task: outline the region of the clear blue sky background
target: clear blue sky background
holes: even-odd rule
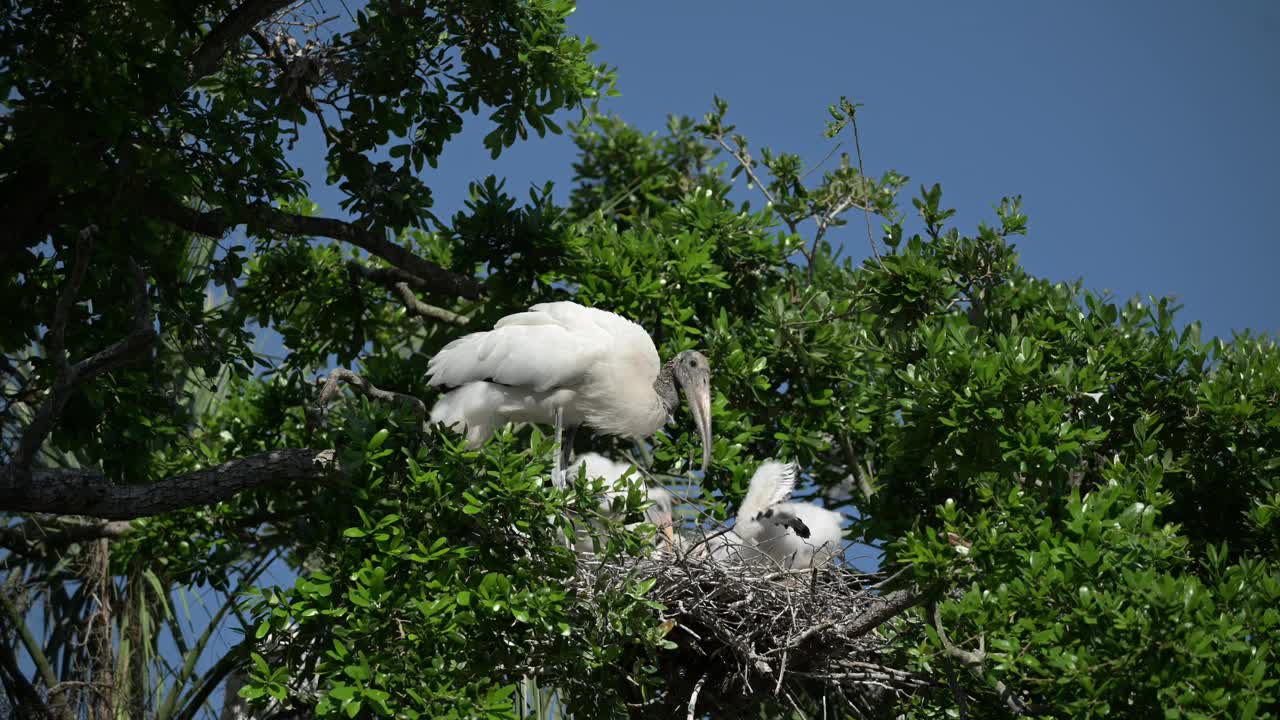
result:
[[[1280,3],[1264,0],[1206,3],[1163,0],[1058,3],[844,2],[582,2],[570,28],[599,42],[598,59],[618,68],[620,95],[602,106],[645,130],[661,130],[669,113],[702,116],[716,93],[730,102],[730,118],[755,146],[767,145],[818,161],[829,147],[821,135],[827,106],[843,94],[865,104],[859,123],[868,173],[893,168],[911,177],[911,193],[922,183],[940,182],[962,229],[971,229],[1003,195],[1021,194],[1031,221],[1031,236],[1019,244],[1029,271],[1059,281],[1083,277],[1088,286],[1126,298],[1135,294],[1176,295],[1185,305],[1183,320],[1201,319],[1206,335],[1248,328],[1272,334],[1280,329],[1280,287],[1272,278],[1280,261],[1273,219],[1280,200]],[[439,215],[446,217],[462,205],[468,181],[494,172],[522,196],[530,183],[552,180],[566,193],[571,180],[572,145],[565,136],[529,141],[491,162],[480,142],[487,122],[477,117],[426,179],[435,190]],[[855,224],[841,236],[854,258],[867,255],[866,241]],[[317,187],[315,196],[327,212],[335,212],[337,196]],[[324,175],[308,171],[316,186]]]

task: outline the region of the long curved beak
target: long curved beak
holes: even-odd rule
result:
[[[686,397],[703,445],[702,470],[705,474],[711,460],[713,443],[712,432],[710,382],[709,377],[704,377],[690,384],[694,386],[686,389]]]

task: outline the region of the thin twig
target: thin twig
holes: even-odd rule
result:
[[[852,469],[853,473],[866,500],[872,500],[876,491],[873,483],[864,470],[857,454],[854,450],[847,434],[842,430],[840,434],[841,445],[845,455],[846,461]]]
[[[867,196],[863,203],[864,214],[866,225],[867,235],[872,252],[878,264],[883,268],[883,263],[879,254],[877,246],[873,237],[870,216],[870,186],[867,180],[863,163],[863,157],[861,149],[855,112],[850,114],[850,123],[852,127],[855,143],[855,148],[859,169],[859,173],[867,190]]]
[[[772,205],[776,205],[774,198],[766,185],[762,183],[754,171],[752,161],[729,146],[721,133],[714,136],[720,146],[734,157],[747,174],[750,181],[758,187],[768,202]],[[789,218],[784,218],[794,233],[797,231]]]
[[[842,143],[835,143],[822,160],[800,175],[800,179],[802,180],[820,168],[842,147]]]
[[[707,674],[705,672],[696,683],[692,691],[688,704],[688,711],[686,716],[687,720],[693,720],[696,716],[696,704],[698,696],[707,678]]]

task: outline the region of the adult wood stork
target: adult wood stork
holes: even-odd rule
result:
[[[749,546],[753,546],[785,568],[808,568],[824,563],[840,551],[843,539],[842,514],[811,504],[785,501],[794,488],[798,470],[795,464],[766,461],[756,471],[751,479],[747,494],[738,512],[734,531]]]
[[[696,351],[684,351],[662,364],[653,341],[640,325],[611,312],[564,301],[534,305],[528,311],[500,318],[492,330],[472,333],[450,343],[430,360],[427,375],[430,385],[456,388],[438,399],[430,419],[465,432],[469,446],[477,447],[505,422],[526,422],[555,425],[561,451],[557,458],[556,482],[563,482],[562,470],[569,464],[574,429],[584,424],[600,433],[640,439],[650,437],[671,417],[679,403],[677,384],[683,392],[703,442],[702,470],[706,470],[711,454],[710,368],[706,357]]]
[[[628,488],[621,480],[631,468],[630,464],[616,462],[596,453],[584,453],[568,470],[569,476],[574,476],[584,467],[586,478],[603,478],[608,488],[599,503],[599,512],[606,517],[616,517],[612,507],[613,499],[626,495]],[[669,544],[675,544],[672,496],[665,489],[645,482],[646,498],[652,503],[645,511],[646,520],[658,528]],[[585,528],[578,530],[575,547],[579,553],[594,553],[593,535]],[[598,531],[599,523],[592,523]]]

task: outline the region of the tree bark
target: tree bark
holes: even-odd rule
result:
[[[132,531],[132,526],[128,521],[92,522],[60,521],[56,519],[39,519],[31,518],[16,526],[0,527],[0,546],[21,555],[28,557],[46,557],[49,553],[48,547],[102,538],[115,539],[122,537]]]
[[[83,515],[108,520],[126,520],[158,514],[183,508],[218,503],[248,489],[324,479],[332,472],[335,462],[335,451],[303,448],[274,450],[147,484],[119,485],[95,470],[30,470],[11,464],[0,467],[0,511]]]
[[[228,51],[256,25],[289,6],[293,0],[247,0],[234,10],[208,34],[189,59],[188,76],[188,83],[193,84],[214,71]]]
[[[114,588],[110,571],[109,541],[104,537],[94,541],[89,552],[88,563],[84,579],[94,601],[94,611],[87,620],[88,627],[86,634],[89,646],[91,674],[89,680],[90,706],[90,720],[114,720],[115,660],[113,637],[112,599]]]
[[[417,278],[415,286],[443,294],[477,300],[485,294],[484,287],[472,278],[454,273],[430,261],[419,257],[404,247],[388,240],[380,233],[334,218],[303,216],[285,212],[265,205],[252,205],[235,214],[221,208],[202,212],[156,193],[150,199],[155,214],[180,228],[216,239],[240,224],[265,228],[292,235],[332,238],[360,248]]]

